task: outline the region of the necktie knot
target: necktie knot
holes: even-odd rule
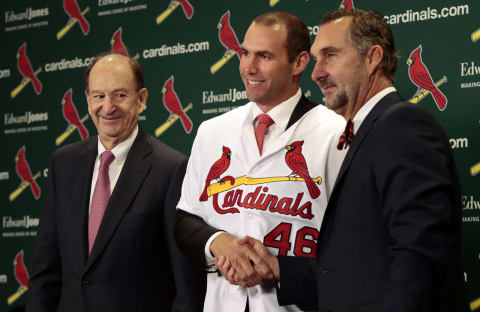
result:
[[[264,138],[266,130],[275,122],[271,118],[268,114],[264,113],[259,115],[258,115],[256,119],[257,121],[257,125],[255,129],[255,135],[260,155],[262,155],[262,151]]]
[[[338,150],[346,149],[352,143],[354,136],[353,122],[350,120],[348,120],[345,129],[338,142],[337,147]]]
[[[105,168],[109,169],[108,168],[111,163],[115,158],[114,154],[109,150],[106,150],[101,154],[100,169]]]

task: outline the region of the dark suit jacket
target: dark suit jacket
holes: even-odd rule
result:
[[[94,161],[97,155],[97,137],[63,147],[54,153],[50,168],[44,206],[41,212],[40,227],[30,271],[29,294],[27,311],[64,311],[68,312],[83,311],[169,311],[176,293],[173,273],[179,273],[176,277],[179,293],[172,310],[193,311],[201,308],[203,294],[193,290],[195,284],[188,275],[191,268],[183,268],[186,259],[179,255],[173,240],[173,227],[175,208],[178,201],[186,164],[186,157],[145,133],[141,128],[129,152],[105,212],[91,255],[87,257],[87,235],[88,211]],[[192,309],[191,304],[200,304],[200,308]]]
[[[203,266],[205,261],[205,254],[204,249],[207,241],[213,234],[221,230],[210,226],[204,222],[201,218],[182,210],[178,210],[177,215],[177,219],[175,229],[175,238],[180,249],[191,260],[198,265]],[[295,123],[304,115],[318,104],[311,101],[302,95],[299,101],[295,107],[289,120],[286,129]]]
[[[320,311],[350,312],[355,311],[374,312],[413,311],[464,311],[463,292],[464,286],[460,255],[460,216],[461,210],[458,178],[452,153],[447,139],[439,124],[433,117],[418,106],[407,103],[395,92],[387,95],[373,108],[361,125],[341,167],[324,218],[318,241],[317,258],[279,257],[280,267],[280,289],[277,293],[280,304],[308,304],[317,303]]]

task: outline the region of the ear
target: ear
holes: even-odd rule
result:
[[[305,51],[301,51],[296,57],[294,61],[294,63],[293,72],[294,76],[299,76],[306,68],[307,67],[310,60],[310,56],[309,52]]]
[[[148,92],[147,88],[143,88],[138,91],[138,96],[140,105],[139,109],[139,113],[143,112],[146,108],[146,104],[148,97]]]
[[[381,67],[381,63],[383,59],[383,49],[382,47],[378,45],[374,45],[367,51],[366,60],[366,65],[368,73],[371,74]]]

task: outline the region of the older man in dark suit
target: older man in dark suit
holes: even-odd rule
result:
[[[86,72],[86,94],[88,109],[98,131],[99,136],[63,147],[54,153],[50,168],[45,203],[41,215],[41,222],[32,264],[27,311],[179,311],[195,311],[201,308],[203,296],[193,281],[194,276],[175,246],[173,239],[173,221],[186,163],[185,156],[145,133],[137,124],[139,114],[145,109],[148,95],[140,65],[134,59],[115,53],[106,53],[98,57]],[[175,292],[174,273],[177,287]]]

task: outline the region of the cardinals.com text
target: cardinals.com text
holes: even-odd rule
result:
[[[152,58],[173,55],[181,54],[198,52],[205,51],[209,50],[209,41],[205,41],[201,42],[190,43],[186,45],[181,43],[177,43],[176,45],[170,46],[163,45],[159,48],[145,49],[143,52],[143,58],[147,59],[148,58]]]
[[[81,59],[77,57],[75,59],[69,60],[62,59],[61,61],[54,62],[45,64],[45,72],[49,72],[62,70],[79,68],[86,67],[90,65],[94,59],[94,57],[92,57]]]
[[[457,16],[468,15],[469,13],[469,7],[466,3],[465,5],[460,5],[448,7],[445,7],[441,9],[437,9],[428,7],[424,10],[418,11],[408,10],[403,13],[393,14],[384,16],[384,17],[388,24],[396,24],[413,22],[445,18]]]

